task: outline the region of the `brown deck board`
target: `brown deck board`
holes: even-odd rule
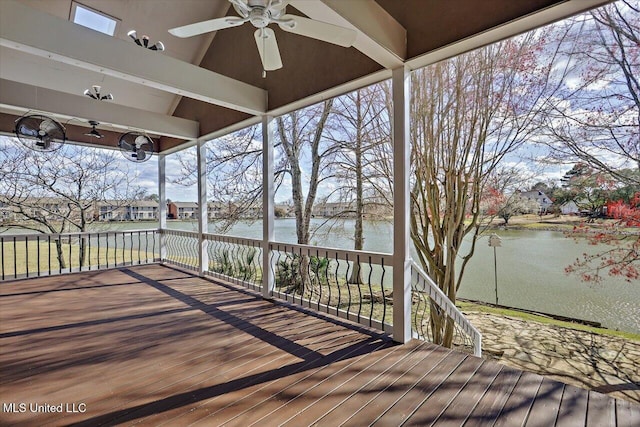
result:
[[[592,427],[608,425],[616,425],[615,412],[615,401],[602,394],[591,391],[590,390],[588,403],[586,425],[588,427]]]
[[[545,378],[544,378],[531,408],[526,423],[527,426],[550,426],[556,424],[558,413],[564,390],[564,384]]]
[[[382,347],[374,352],[374,358],[362,357],[355,361],[345,359],[334,362],[328,366],[323,366],[312,371],[305,372],[300,375],[280,379],[269,385],[280,391],[275,394],[262,388],[256,392],[268,398],[256,399],[251,395],[241,397],[245,400],[245,405],[236,405],[232,408],[227,407],[222,411],[212,414],[211,418],[221,422],[229,422],[229,425],[248,426],[268,416],[289,403],[294,407],[293,402],[297,396],[307,393],[324,382],[332,383],[338,373],[342,374],[337,378],[344,379],[352,387],[357,387],[359,380],[370,366],[379,364],[390,358],[401,357],[405,354],[402,350],[398,351],[399,346],[391,347],[387,346],[386,348]],[[275,419],[268,417],[268,423],[275,424]]]
[[[343,399],[340,403],[330,405],[338,408],[333,410],[334,414],[331,418],[331,423],[337,424],[348,419],[351,415],[355,414],[362,408],[368,406],[368,404],[388,382],[391,378],[396,376],[399,369],[406,363],[411,366],[416,357],[420,360],[421,352],[420,346],[415,346],[415,350],[403,349],[395,352],[389,356],[367,365],[358,370],[353,371],[354,375],[350,381],[340,383],[337,387],[333,383],[334,388],[324,395]],[[304,417],[320,418],[326,414],[319,412],[320,408],[313,405]]]
[[[432,425],[473,378],[475,378],[484,363],[482,359],[473,357],[468,357],[447,379],[446,383],[439,386],[438,391],[423,401],[420,407],[416,408],[407,421],[405,425],[424,426]]]
[[[501,412],[512,391],[515,387],[522,373],[521,371],[503,366],[500,372],[484,395],[480,398],[472,412],[464,424],[465,427],[481,427],[494,424]]]
[[[525,372],[520,377],[516,385],[504,406],[499,417],[494,425],[496,427],[509,427],[517,425],[524,425],[530,410],[543,379],[541,376]]]
[[[397,425],[403,423],[417,425],[508,425],[521,424],[542,425],[557,416],[557,425],[638,425],[640,406],[576,388],[417,340],[405,345],[396,345],[384,334],[332,317],[261,299],[259,294],[196,276],[159,264],[1,283],[0,290],[0,399],[3,403],[86,404],[86,412],[30,413],[0,412],[0,425],[170,425],[292,425]]]
[[[584,427],[586,422],[586,417],[589,394],[588,390],[575,387],[570,385],[566,385],[563,394],[557,418],[556,427]]]
[[[635,427],[640,426],[640,411],[637,410],[637,406],[627,401],[618,400],[616,403],[616,407],[617,425],[620,427]],[[636,407],[636,410],[633,408]]]
[[[463,425],[475,407],[491,385],[501,370],[501,366],[493,363],[484,363],[476,372],[470,382],[465,385],[464,388],[442,412],[435,421],[438,426],[459,426]],[[418,415],[410,420],[412,424],[421,422],[420,416]],[[428,424],[433,424],[434,420],[429,420],[425,419],[423,425],[428,425],[427,422],[432,421]]]
[[[459,366],[461,366],[468,356],[460,353],[450,352],[435,368],[426,375],[422,376],[418,382],[399,400],[383,414],[375,420],[373,424],[382,426],[387,425],[398,425],[407,421],[417,408],[445,382]]]
[[[427,372],[438,364],[449,352],[445,349],[431,345],[428,347],[422,344],[417,352],[412,353],[419,357],[419,369],[413,368],[402,373],[398,380],[389,384],[385,390],[384,399],[375,399],[374,403],[370,401],[363,405],[368,415],[374,420],[397,400],[391,400],[395,396],[404,394]],[[289,426],[298,426],[304,423],[306,419],[309,423],[316,422],[334,408],[354,394],[354,389],[349,383],[343,383],[336,385],[330,383],[328,389],[318,396],[309,398],[303,397],[302,405],[303,409],[296,413],[295,408],[291,407],[282,415],[289,416],[282,425]],[[386,403],[388,399],[392,403]]]

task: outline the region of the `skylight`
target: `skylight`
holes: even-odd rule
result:
[[[114,35],[117,23],[116,19],[77,3],[73,1],[72,5],[71,16],[71,20],[75,23],[111,36]]]

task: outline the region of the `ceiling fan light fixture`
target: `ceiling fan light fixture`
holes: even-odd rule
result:
[[[140,38],[138,38],[136,30],[131,30],[126,34],[132,38],[135,43],[139,46],[155,51],[164,51],[165,47],[163,43],[159,41],[151,45],[150,43],[150,39],[148,35],[144,35]]]
[[[114,99],[113,94],[109,93],[105,95],[101,95],[101,86],[99,85],[92,85],[92,89],[85,89],[83,93],[85,95],[95,100],[99,100],[101,101],[108,100],[112,100]]]
[[[135,43],[140,46],[142,46],[142,45],[139,39],[138,39],[136,30],[132,30],[128,32],[127,35],[132,38]]]
[[[165,47],[163,43],[159,41],[149,48],[151,50],[164,51],[165,49]]]

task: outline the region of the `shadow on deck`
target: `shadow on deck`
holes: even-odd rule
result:
[[[233,286],[209,281],[169,267],[152,265],[4,283],[0,288],[0,388],[2,425],[115,425],[187,425],[193,423],[204,425],[341,425],[523,425],[640,425],[640,406],[567,385],[417,340],[405,345],[395,345],[386,335],[337,319],[261,299],[259,295]]]

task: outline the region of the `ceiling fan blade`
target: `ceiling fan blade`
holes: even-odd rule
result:
[[[296,34],[316,39],[344,47],[351,47],[356,40],[357,34],[355,30],[323,22],[289,14],[281,17],[280,20],[285,21],[292,21],[290,25],[284,22],[278,24],[282,30]]]
[[[119,143],[119,147],[125,150],[135,152],[135,146],[131,144],[127,141],[124,139],[120,139]]]
[[[178,37],[185,38],[232,27],[239,26],[248,20],[237,17],[223,17],[191,24],[174,28],[168,30],[171,34]]]
[[[38,137],[38,130],[32,128],[26,125],[22,124],[17,129],[20,134],[29,137]]]
[[[278,46],[274,31],[269,28],[263,28],[255,31],[254,35],[264,70],[271,71],[282,68],[282,63]]]

